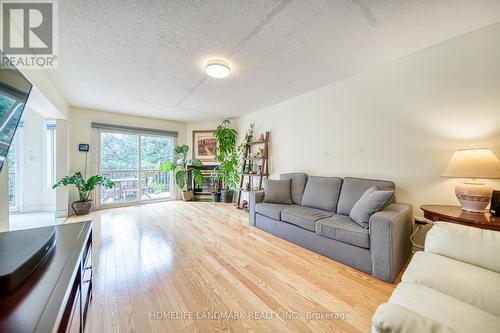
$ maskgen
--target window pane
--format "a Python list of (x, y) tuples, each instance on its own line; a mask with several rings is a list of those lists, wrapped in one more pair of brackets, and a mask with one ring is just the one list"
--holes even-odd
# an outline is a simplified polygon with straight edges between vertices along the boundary
[(159, 171), (161, 162), (168, 160), (173, 151), (173, 143), (171, 137), (148, 136), (141, 136), (141, 166), (142, 172), (141, 176), (142, 194), (142, 199), (147, 200), (152, 199), (167, 198), (171, 196), (172, 174), (171, 172), (163, 172)]
[(101, 170), (136, 170), (138, 166), (138, 136), (131, 134), (109, 133), (101, 133)]
[(55, 182), (55, 172), (56, 158), (55, 154), (56, 134), (55, 127), (51, 126), (47, 126), (46, 137), (46, 147), (47, 152), (46, 157), (46, 177), (47, 187), (51, 187)]
[(9, 206), (13, 208), (16, 204), (15, 196), (16, 192), (15, 184), (16, 180), (16, 161), (15, 157), (16, 155), (15, 148), (14, 141), (10, 147), (8, 154), (8, 192)]
[(101, 174), (112, 179), (115, 184), (113, 189), (101, 188), (101, 203), (105, 204), (134, 201), (138, 199), (138, 151), (139, 136), (132, 134), (110, 133), (101, 133)]
[(142, 200), (146, 200), (166, 198), (172, 197), (171, 196), (172, 172), (148, 171), (143, 171), (141, 176), (142, 192)]
[(166, 161), (172, 153), (172, 138), (168, 137), (142, 136), (141, 139), (141, 168), (144, 170), (158, 170), (161, 162)]

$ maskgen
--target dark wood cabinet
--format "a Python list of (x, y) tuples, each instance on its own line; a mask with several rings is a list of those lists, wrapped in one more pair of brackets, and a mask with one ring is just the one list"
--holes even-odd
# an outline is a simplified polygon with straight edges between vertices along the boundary
[(83, 321), (82, 324), (82, 333), (84, 330), (88, 311), (92, 297), (92, 273), (93, 275), (92, 266), (92, 245), (90, 241), (85, 251), (85, 254), (82, 261), (83, 265), (82, 266), (81, 291), (82, 302), (81, 306), (82, 316)]
[(65, 312), (65, 316), (58, 330), (60, 332), (77, 333), (81, 333), (83, 328), (82, 325), (82, 318), (81, 290), (79, 285), (75, 284), (73, 291), (70, 297), (70, 301), (67, 305)]
[(92, 298), (92, 222), (86, 222), (67, 224), (56, 226), (56, 246), (54, 251), (33, 273), (21, 286), (12, 293), (0, 300), (0, 332), (76, 332), (83, 333), (90, 303)]

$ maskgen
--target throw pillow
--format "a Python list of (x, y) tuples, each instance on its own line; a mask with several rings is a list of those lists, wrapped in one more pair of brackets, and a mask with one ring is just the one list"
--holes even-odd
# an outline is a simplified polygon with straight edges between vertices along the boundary
[(263, 180), (264, 194), (264, 198), (263, 202), (268, 203), (288, 204), (290, 205), (292, 204), (291, 195), (291, 180), (289, 179), (277, 180), (265, 179)]
[(354, 205), (349, 215), (351, 218), (353, 220), (360, 225), (365, 228), (369, 228), (369, 220), (372, 215), (377, 212), (382, 210), (388, 206), (391, 202), (394, 195), (394, 191), (378, 191), (376, 187), (372, 186), (374, 187), (369, 188)]

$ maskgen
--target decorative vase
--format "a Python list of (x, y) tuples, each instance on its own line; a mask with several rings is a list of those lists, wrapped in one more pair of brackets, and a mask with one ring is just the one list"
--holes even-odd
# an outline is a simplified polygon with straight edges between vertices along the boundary
[(191, 191), (182, 191), (182, 197), (183, 201), (192, 201), (193, 197), (193, 192)]
[(211, 194), (211, 198), (212, 202), (220, 202), (221, 193), (219, 192), (212, 192)]
[(93, 206), (93, 200), (86, 200), (84, 201), (76, 201), (71, 204), (71, 206), (76, 215), (85, 215), (89, 214)]
[(221, 202), (226, 203), (232, 203), (233, 201), (233, 197), (234, 191), (232, 190), (222, 190), (221, 193)]

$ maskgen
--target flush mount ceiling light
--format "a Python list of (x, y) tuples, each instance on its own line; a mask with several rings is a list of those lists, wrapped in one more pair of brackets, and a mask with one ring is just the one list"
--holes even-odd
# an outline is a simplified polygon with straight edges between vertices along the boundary
[(229, 76), (231, 71), (230, 66), (229, 68), (228, 64), (223, 61), (219, 60), (215, 60), (208, 62), (208, 63), (205, 68), (205, 71), (208, 76), (215, 78), (225, 78)]

